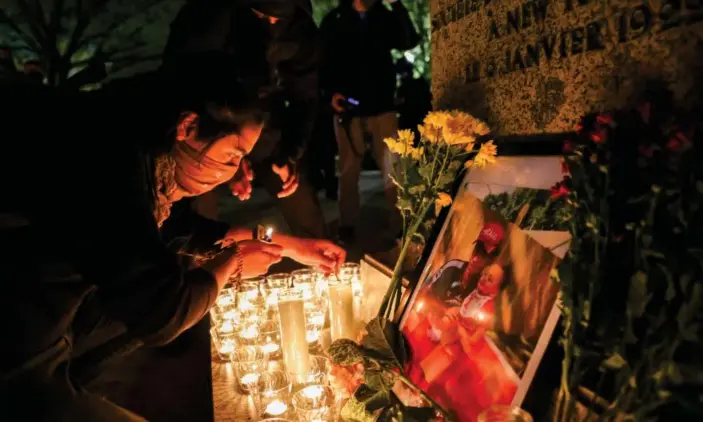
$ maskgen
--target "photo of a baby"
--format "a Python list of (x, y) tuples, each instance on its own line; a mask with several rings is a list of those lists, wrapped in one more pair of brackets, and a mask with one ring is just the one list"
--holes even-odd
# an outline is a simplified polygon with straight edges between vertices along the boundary
[(522, 383), (530, 381), (529, 367), (532, 360), (539, 361), (538, 344), (543, 335), (551, 335), (558, 315), (555, 305), (559, 288), (549, 275), (559, 259), (513, 224), (504, 220), (501, 215), (489, 209), (466, 189), (462, 189), (455, 200), (455, 209), (460, 206), (461, 212), (451, 212), (418, 285), (401, 320), (401, 329), (408, 342), (411, 356), (406, 371), (411, 379), (441, 405), (453, 412), (461, 422), (475, 421), (480, 412), (494, 404), (512, 404)]

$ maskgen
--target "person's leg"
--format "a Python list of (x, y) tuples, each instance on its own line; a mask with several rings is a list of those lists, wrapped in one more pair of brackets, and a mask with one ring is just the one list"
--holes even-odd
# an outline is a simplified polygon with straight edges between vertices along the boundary
[(389, 209), (389, 228), (393, 236), (402, 229), (401, 216), (396, 208), (397, 194), (395, 186), (392, 181), (391, 177), (393, 158), (384, 141), (385, 138), (396, 136), (397, 130), (397, 118), (395, 112), (390, 112), (368, 118), (368, 125), (367, 130), (371, 133), (373, 155), (376, 162), (382, 172), (384, 185), (384, 191)]
[(361, 118), (353, 118), (340, 123), (335, 116), (334, 122), (335, 134), (337, 140), (339, 151), (340, 178), (339, 183), (340, 237), (348, 237), (353, 240), (354, 231), (359, 220), (360, 208), (359, 180), (365, 147), (364, 142), (364, 136), (361, 124)]
[(70, 346), (66, 336), (58, 340), (51, 348), (29, 360), (12, 372), (3, 375), (0, 385), (0, 421), (62, 422), (85, 421), (98, 422), (141, 422), (145, 419), (102, 398), (89, 393), (74, 385), (69, 375)]
[(276, 200), (276, 204), (283, 215), (293, 235), (308, 238), (327, 238), (327, 232), (324, 217), (315, 191), (309, 183), (305, 168), (298, 168), (301, 177), (299, 185), (295, 192), (286, 198), (277, 198), (282, 186), (282, 182), (279, 176), (273, 172), (270, 163), (256, 163), (254, 167), (254, 177)]

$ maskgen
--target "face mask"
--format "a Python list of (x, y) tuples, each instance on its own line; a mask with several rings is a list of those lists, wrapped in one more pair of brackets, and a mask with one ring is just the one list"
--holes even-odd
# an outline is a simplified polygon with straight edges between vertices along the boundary
[(216, 186), (232, 178), (238, 169), (239, 164), (230, 163), (226, 164), (218, 162), (212, 159), (191, 147), (184, 141), (178, 141), (175, 146), (172, 154), (176, 164), (175, 175), (176, 184), (183, 190), (191, 195), (199, 195), (212, 189)]

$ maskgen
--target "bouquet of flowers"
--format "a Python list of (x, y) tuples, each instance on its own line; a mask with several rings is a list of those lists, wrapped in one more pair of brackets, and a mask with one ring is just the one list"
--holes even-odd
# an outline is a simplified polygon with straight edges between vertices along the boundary
[[(554, 416), (555, 421), (587, 420), (596, 414), (607, 421), (618, 415), (634, 420), (655, 419), (666, 405), (677, 402), (690, 410), (700, 406), (696, 397), (686, 397), (695, 383), (700, 392), (702, 368), (695, 358), (701, 352), (700, 341), (703, 329), (703, 169), (696, 120), (676, 111), (664, 95), (657, 101), (643, 101), (636, 109), (590, 115), (583, 118), (575, 136), (564, 144), (564, 180), (552, 188), (552, 197), (563, 201), (570, 216), (569, 226), (572, 236), (570, 252), (555, 274), (561, 280), (561, 289), (564, 357), (560, 390)], [(668, 415), (665, 420), (689, 419), (690, 414), (685, 417)]]
[(394, 419), (425, 421), (436, 419), (453, 420), (452, 416), (410, 381), (403, 372), (408, 356), (405, 341), (398, 327), (392, 320), (399, 307), (402, 293), (402, 272), (404, 259), (413, 240), (423, 242), (422, 228), (432, 210), (436, 216), (445, 207), (452, 203), (451, 186), (462, 170), (473, 167), (482, 167), (494, 162), (497, 150), (489, 136), (490, 131), (486, 124), (466, 113), (458, 111), (439, 111), (429, 113), (418, 128), (419, 138), (411, 130), (400, 130), (396, 138), (387, 138), (385, 142), (395, 159), (392, 176), (398, 195), (397, 207), (403, 219), (403, 234), (399, 256), (393, 272), (389, 288), (383, 299), (378, 316), (367, 325), (365, 334), (359, 342), (344, 339), (333, 342), (328, 351), (332, 364), (332, 374), (337, 386), (349, 397), (341, 412), (342, 419), (352, 421), (390, 420)]

